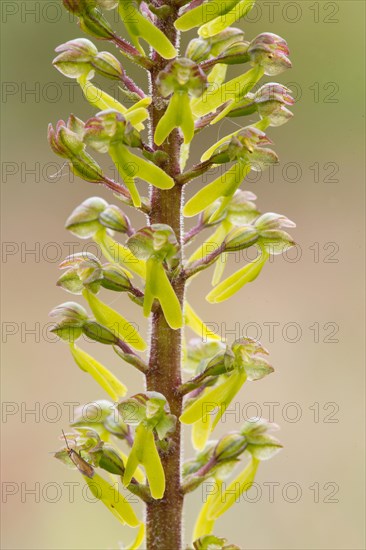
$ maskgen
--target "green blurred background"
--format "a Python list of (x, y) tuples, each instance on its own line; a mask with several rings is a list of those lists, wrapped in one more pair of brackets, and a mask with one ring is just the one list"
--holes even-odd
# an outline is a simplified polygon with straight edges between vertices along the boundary
[[(269, 130), (282, 164), (245, 186), (258, 195), (258, 209), (283, 213), (298, 223), (293, 234), (299, 246), (287, 258), (277, 257), (256, 282), (229, 301), (213, 308), (204, 301), (212, 273), (207, 272), (189, 288), (189, 298), (206, 322), (218, 323), (222, 334), (230, 340), (246, 332), (268, 347), (275, 374), (256, 384), (250, 384), (240, 393), (239, 416), (229, 415), (217, 434), (236, 428), (243, 416), (264, 415), (279, 423), (284, 450), (260, 468), (257, 488), (218, 522), (215, 532), (248, 550), (364, 549), (364, 370), (362, 341), (364, 337), (363, 251), (364, 157), (364, 1), (303, 1), (260, 1), (246, 22), (240, 23), (249, 39), (266, 30), (287, 38), (294, 69), (275, 78), (291, 87), (297, 98), (294, 120), (282, 128)], [(74, 367), (65, 344), (53, 342), (47, 333), (48, 310), (71, 297), (55, 287), (58, 261), (71, 252), (86, 248), (63, 229), (65, 219), (76, 205), (94, 193), (113, 201), (106, 191), (79, 180), (71, 181), (66, 167), (52, 179), (62, 165), (49, 149), (46, 139), (47, 124), (74, 113), (84, 119), (93, 113), (74, 83), (63, 78), (51, 65), (55, 46), (83, 34), (57, 1), (8, 1), (2, 0), (2, 209), (3, 260), (2, 301), (3, 358), (2, 365), (2, 467), (3, 511), (2, 548), (7, 549), (112, 549), (133, 539), (133, 531), (120, 526), (101, 504), (86, 503), (79, 474), (65, 468), (48, 453), (58, 448), (60, 431), (68, 426), (70, 403), (85, 403), (103, 397), (95, 383)], [(127, 381), (131, 395), (141, 389), (141, 377), (119, 361), (112, 351), (99, 345), (94, 354)], [(197, 138), (196, 158), (214, 139), (236, 129), (232, 122), (226, 122)], [(124, 297), (105, 293), (103, 297), (146, 330), (136, 308)], [(185, 527), (188, 541), (203, 495), (199, 491), (187, 498)], [(145, 84), (143, 74), (136, 67), (131, 70), (141, 84)], [(198, 179), (189, 189), (189, 195), (200, 186)], [(187, 432), (186, 457), (192, 453)], [(142, 225), (144, 219), (132, 216), (134, 223)], [(98, 44), (99, 49), (113, 50), (106, 44)]]

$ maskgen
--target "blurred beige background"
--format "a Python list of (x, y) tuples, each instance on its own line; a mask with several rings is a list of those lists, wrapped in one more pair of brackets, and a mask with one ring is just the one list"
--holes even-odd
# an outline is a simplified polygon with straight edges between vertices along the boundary
[[(363, 350), (364, 326), (363, 260), (364, 220), (364, 3), (360, 1), (260, 1), (249, 22), (241, 22), (249, 39), (266, 30), (288, 39), (294, 68), (275, 79), (290, 86), (298, 97), (293, 121), (281, 128), (269, 130), (282, 164), (246, 186), (258, 195), (259, 210), (284, 213), (299, 224), (293, 235), (298, 243), (297, 256), (279, 257), (265, 269), (260, 279), (231, 300), (213, 308), (203, 301), (212, 275), (206, 273), (189, 288), (190, 299), (207, 322), (219, 322), (222, 334), (232, 340), (246, 331), (268, 347), (275, 374), (243, 389), (238, 404), (241, 418), (229, 416), (217, 434), (233, 429), (243, 416), (270, 415), (281, 425), (280, 438), (286, 448), (271, 461), (263, 464), (257, 477), (258, 486), (217, 524), (216, 533), (249, 550), (364, 550), (364, 373)], [(65, 468), (48, 454), (59, 447), (58, 436), (68, 426), (70, 403), (83, 403), (104, 397), (94, 382), (74, 366), (65, 345), (53, 342), (47, 333), (48, 312), (54, 305), (73, 298), (55, 287), (58, 262), (73, 250), (80, 251), (83, 245), (64, 230), (64, 221), (74, 207), (93, 193), (112, 200), (104, 190), (78, 180), (71, 182), (67, 170), (52, 179), (61, 164), (49, 149), (46, 139), (47, 124), (74, 113), (84, 119), (93, 113), (74, 84), (61, 76), (51, 65), (55, 46), (83, 34), (56, 1), (2, 1), (3, 44), (2, 53), (2, 234), (3, 238), (2, 321), (2, 490), (2, 547), (7, 550), (114, 549), (133, 538), (133, 531), (120, 526), (101, 504), (84, 503), (83, 486), (77, 473)], [(95, 354), (128, 382), (131, 395), (140, 389), (141, 378), (105, 347), (96, 346)], [(124, 297), (104, 293), (104, 298), (141, 325), (139, 311)], [(186, 519), (187, 542), (202, 498), (200, 491), (187, 498)], [(197, 154), (217, 135), (222, 136), (236, 128), (230, 122), (198, 137)], [(198, 189), (199, 181), (194, 182), (188, 193)], [(134, 224), (144, 223), (142, 218), (133, 217)], [(133, 70), (142, 85), (142, 73)], [(186, 456), (191, 454), (188, 434)], [(98, 49), (111, 49), (99, 42)]]

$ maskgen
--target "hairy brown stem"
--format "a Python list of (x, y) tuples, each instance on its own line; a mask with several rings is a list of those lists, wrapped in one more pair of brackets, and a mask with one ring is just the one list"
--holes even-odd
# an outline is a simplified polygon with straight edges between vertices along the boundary
[[(166, 489), (163, 499), (147, 503), (147, 529), (146, 538), (148, 550), (182, 550), (182, 527), (183, 493), (181, 489), (181, 425), (177, 422), (176, 430), (172, 436), (169, 450), (160, 455), (166, 478)], [(147, 390), (160, 392), (166, 397), (172, 412), (178, 419), (182, 412), (182, 397), (177, 390), (181, 383), (181, 330), (170, 329), (160, 307), (152, 315), (149, 368), (146, 374)], [(152, 189), (150, 223), (165, 223), (172, 227), (179, 242), (182, 243), (182, 187), (176, 184), (172, 189), (165, 191), (156, 188)], [(163, 168), (176, 182), (180, 173), (179, 162), (181, 139), (176, 129), (159, 149), (167, 153), (168, 160)], [(157, 109), (159, 94), (156, 84), (157, 74), (166, 66), (167, 61), (154, 53), (154, 66), (150, 73), (153, 101), (152, 110), (151, 133), (152, 135), (164, 111)], [(173, 44), (177, 44), (178, 38), (173, 23), (177, 17), (177, 9), (172, 5), (172, 16), (165, 20), (159, 19), (156, 23)], [(182, 306), (184, 298), (185, 282), (182, 277), (178, 277), (171, 282)]]

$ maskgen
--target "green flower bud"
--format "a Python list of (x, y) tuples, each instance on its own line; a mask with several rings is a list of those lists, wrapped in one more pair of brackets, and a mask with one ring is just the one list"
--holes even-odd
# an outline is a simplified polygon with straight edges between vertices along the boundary
[(281, 229), (289, 227), (289, 228), (296, 227), (296, 224), (283, 215), (272, 213), (266, 213), (259, 217), (255, 222), (255, 226), (259, 233), (259, 243), (266, 248), (269, 254), (282, 254), (286, 248), (296, 245), (295, 244), (291, 236), (286, 232)]
[[(259, 214), (255, 204), (253, 201), (258, 197), (251, 192), (247, 191), (243, 191), (239, 189), (234, 194), (229, 203), (222, 207), (223, 200), (226, 199), (220, 198), (203, 211), (202, 223), (207, 227), (225, 220), (236, 226), (242, 226), (247, 224), (256, 218)], [(212, 222), (210, 218), (218, 211), (220, 212), (220, 216)]]
[(85, 123), (80, 119), (71, 114), (68, 119), (67, 124), (68, 129), (72, 132), (78, 136), (78, 138), (82, 140), (84, 135)]
[(52, 150), (58, 155), (64, 158), (69, 158), (69, 152), (67, 148), (62, 144), (59, 138), (59, 129), (66, 124), (63, 120), (59, 120), (56, 126), (56, 130), (54, 129), (52, 124), (48, 124), (48, 140)]
[(243, 100), (237, 102), (235, 108), (232, 109), (228, 114), (229, 117), (235, 117), (248, 116), (258, 111), (257, 106), (254, 101), (254, 93), (248, 93)]
[(251, 453), (254, 458), (258, 460), (267, 460), (273, 457), (282, 449), (282, 445), (275, 437), (267, 432), (278, 429), (278, 425), (269, 423), (266, 419), (249, 419), (243, 426), (240, 431), (244, 435), (248, 442), (247, 450)]
[(285, 70), (292, 67), (290, 59), (288, 58), (289, 52), (288, 46), (286, 41), (280, 37), (272, 33), (262, 33), (251, 41), (248, 50), (252, 65), (260, 65), (264, 70), (266, 75), (271, 76), (279, 74)]
[(100, 74), (105, 77), (120, 80), (124, 75), (124, 69), (120, 63), (111, 53), (107, 52), (99, 52), (95, 57), (92, 62), (94, 69)]
[(108, 203), (104, 199), (97, 197), (91, 197), (82, 202), (72, 213), (67, 220), (65, 226), (71, 233), (81, 238), (86, 239), (92, 237), (101, 228), (101, 224), (99, 220), (100, 214), (108, 207)]
[(211, 51), (211, 47), (207, 40), (200, 38), (196, 38), (191, 40), (188, 45), (185, 53), (185, 57), (188, 58), (197, 63), (207, 59)]
[(228, 461), (237, 459), (245, 450), (248, 444), (246, 437), (238, 433), (232, 433), (223, 437), (217, 444), (214, 451), (214, 455), (217, 461)]
[(110, 433), (121, 440), (125, 439), (129, 439), (131, 437), (130, 428), (128, 425), (123, 422), (121, 417), (116, 410), (104, 420), (104, 428)]
[(60, 265), (61, 269), (72, 267), (79, 271), (79, 275), (82, 281), (86, 283), (89, 283), (99, 279), (101, 275), (101, 264), (97, 257), (92, 254), (88, 252), (81, 252), (83, 253), (78, 253), (68, 256)]
[(94, 321), (84, 321), (82, 328), (82, 332), (89, 338), (100, 343), (107, 345), (113, 345), (118, 344), (119, 340), (117, 336), (110, 330), (102, 325)]
[(70, 162), (70, 167), (74, 174), (87, 181), (99, 183), (105, 180), (100, 167), (92, 157), (85, 152), (85, 146), (80, 135), (80, 131), (76, 132), (70, 128), (74, 127), (74, 119), (70, 118), (67, 125), (62, 121), (57, 122), (56, 131), (50, 123), (48, 130), (48, 140), (54, 152), (63, 158), (67, 158)]
[(60, 338), (65, 341), (69, 342), (73, 342), (77, 340), (81, 336), (83, 331), (80, 323), (74, 320), (68, 319), (64, 319), (58, 323), (55, 327), (51, 329), (51, 332), (55, 334)]
[[(236, 43), (240, 43), (243, 41), (244, 33), (241, 29), (235, 28), (228, 28), (218, 34), (206, 39), (201, 37), (191, 40), (186, 51), (186, 56), (196, 62), (200, 62), (212, 57), (220, 56), (226, 54), (226, 50)], [(246, 43), (247, 47), (248, 43)]]
[(111, 445), (104, 443), (101, 449), (99, 449), (94, 452), (90, 450), (89, 454), (94, 455), (94, 460), (96, 460), (98, 466), (103, 469), (112, 474), (119, 475), (124, 475), (125, 467), (122, 459), (120, 455)]
[(54, 308), (49, 314), (52, 317), (62, 317), (62, 318), (74, 321), (79, 321), (81, 326), (84, 321), (88, 319), (88, 315), (86, 311), (82, 306), (75, 302), (65, 302)]
[(126, 273), (120, 266), (113, 264), (108, 264), (103, 267), (103, 277), (101, 283), (103, 287), (109, 290), (120, 292), (129, 292), (132, 287), (130, 280)]
[(78, 78), (83, 75), (88, 76), (93, 69), (92, 64), (98, 53), (97, 49), (92, 42), (87, 39), (81, 38), (69, 41), (57, 47), (55, 51), (60, 54), (53, 60), (53, 65), (64, 75), (71, 78)]
[(158, 74), (157, 82), (160, 92), (163, 97), (167, 97), (177, 91), (189, 93), (193, 97), (200, 97), (207, 87), (207, 78), (205, 74), (195, 62), (187, 58), (178, 58), (169, 63), (165, 69)]
[(280, 214), (270, 212), (262, 215), (256, 220), (255, 225), (256, 229), (260, 232), (260, 235), (263, 231), (274, 230), (280, 230), (284, 228), (292, 228), (296, 227), (296, 224), (285, 216)]
[(82, 294), (82, 290), (84, 289), (84, 285), (77, 273), (77, 271), (73, 269), (69, 269), (59, 277), (56, 284), (60, 287), (73, 294), (79, 295)]
[(211, 45), (211, 56), (219, 56), (225, 52), (227, 48), (238, 42), (242, 42), (244, 38), (244, 31), (238, 28), (233, 27), (229, 27), (217, 34), (205, 40)]
[(164, 258), (169, 264), (173, 264), (173, 260), (176, 260), (179, 248), (179, 245), (175, 234), (171, 227), (165, 224), (153, 224), (151, 227), (153, 231), (153, 246), (154, 250), (159, 256)]
[(127, 233), (130, 228), (130, 223), (128, 217), (123, 213), (121, 209), (114, 205), (108, 205), (103, 212), (100, 213), (99, 218), (100, 223), (105, 227), (112, 230), (123, 233)]
[(247, 226), (237, 228), (230, 232), (226, 239), (225, 250), (230, 252), (231, 251), (237, 251), (242, 250), (251, 246), (257, 242), (259, 236), (257, 230), (252, 226), (249, 225)]
[(220, 57), (220, 61), (228, 65), (235, 64), (240, 64), (249, 61), (250, 57), (248, 51), (248, 42), (242, 41), (240, 42), (236, 42), (232, 44), (224, 50)]
[(104, 177), (101, 168), (97, 162), (89, 155), (87, 153), (83, 153), (80, 157), (76, 157), (71, 160), (71, 168), (74, 174), (84, 180), (93, 183), (100, 183), (104, 181)]
[(252, 202), (256, 199), (256, 195), (251, 192), (247, 191), (237, 190), (230, 202), (227, 208), (227, 218), (233, 225), (241, 226), (251, 221), (257, 217), (259, 213), (254, 202)]
[(97, 38), (109, 40), (113, 38), (114, 34), (112, 29), (99, 10), (96, 8), (97, 0), (63, 0), (63, 3), (66, 9), (79, 17), (79, 27), (87, 33), (97, 37)]
[(221, 351), (225, 350), (225, 345), (220, 341), (209, 341), (205, 342), (200, 339), (192, 339), (187, 346), (187, 351), (184, 366), (186, 370), (197, 374), (203, 372), (213, 356), (217, 354)]
[(67, 158), (70, 158), (70, 160), (79, 155), (83, 152), (84, 146), (82, 140), (79, 135), (74, 132), (69, 128), (66, 125), (60, 124), (57, 129), (57, 138), (61, 147), (66, 153)]
[(292, 98), (290, 90), (284, 86), (276, 83), (267, 83), (260, 88), (254, 95), (254, 100), (259, 114), (261, 118), (269, 119), (270, 123), (270, 126), (280, 126), (293, 117), (293, 113), (286, 108), (285, 105), (294, 105), (294, 99)]
[(241, 426), (240, 433), (250, 439), (254, 438), (270, 431), (275, 431), (279, 430), (279, 425), (270, 422), (264, 418), (260, 418), (254, 417), (256, 418), (250, 418)]
[(85, 32), (100, 39), (109, 40), (113, 39), (115, 36), (111, 27), (107, 21), (97, 10), (93, 10), (93, 11), (82, 17), (80, 17), (79, 24), (80, 28)]
[(273, 230), (263, 231), (258, 241), (258, 244), (266, 249), (269, 254), (276, 255), (282, 254), (286, 250), (296, 244), (292, 237), (286, 231)]
[(220, 352), (213, 357), (208, 363), (206, 367), (201, 376), (203, 378), (214, 376), (219, 376), (223, 374), (226, 374), (233, 370), (235, 357), (231, 350), (228, 348), (224, 351)]

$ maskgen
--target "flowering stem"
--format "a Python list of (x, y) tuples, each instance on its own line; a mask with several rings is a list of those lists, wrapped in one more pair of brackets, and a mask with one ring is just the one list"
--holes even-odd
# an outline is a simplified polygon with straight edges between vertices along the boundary
[[(183, 495), (180, 484), (181, 458), (181, 427), (178, 421), (175, 431), (171, 437), (171, 448), (160, 456), (165, 473), (166, 487), (164, 498), (147, 504), (147, 529), (146, 538), (148, 550), (174, 549), (182, 550), (182, 521)], [(181, 330), (170, 329), (160, 307), (152, 315), (149, 368), (146, 374), (147, 390), (161, 392), (167, 399), (172, 413), (179, 418), (182, 412), (182, 397), (177, 390), (181, 383)], [(176, 184), (172, 189), (164, 191), (156, 188), (152, 189), (150, 223), (162, 223), (170, 225), (175, 232), (178, 242), (182, 241), (181, 221), (182, 217), (182, 187)], [(160, 148), (169, 156), (164, 169), (176, 182), (180, 172), (179, 163), (181, 139), (176, 129)], [(166, 20), (157, 19), (156, 23), (173, 44), (177, 43), (178, 37), (173, 23), (177, 17), (177, 8), (172, 5), (172, 16)], [(157, 75), (168, 62), (154, 53), (154, 65), (150, 73), (153, 99), (160, 97), (156, 86)], [(185, 286), (183, 278), (179, 276), (171, 282), (181, 304), (183, 304)], [(152, 109), (151, 136), (154, 132), (163, 112), (154, 107)]]

